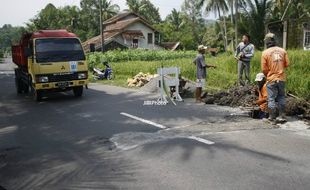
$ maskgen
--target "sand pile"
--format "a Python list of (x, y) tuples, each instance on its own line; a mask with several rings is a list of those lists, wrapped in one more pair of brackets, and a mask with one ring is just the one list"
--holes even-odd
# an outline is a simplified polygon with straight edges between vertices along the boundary
[(141, 87), (148, 83), (153, 78), (159, 77), (158, 76), (158, 74), (155, 74), (153, 75), (149, 73), (144, 74), (144, 73), (141, 72), (139, 73), (132, 78), (128, 78), (127, 81), (128, 87)]

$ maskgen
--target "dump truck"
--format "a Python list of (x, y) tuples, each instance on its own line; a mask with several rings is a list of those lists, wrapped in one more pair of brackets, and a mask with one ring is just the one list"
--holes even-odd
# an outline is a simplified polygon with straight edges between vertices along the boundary
[(15, 81), (17, 93), (28, 93), (30, 92), (35, 100), (40, 101), (45, 93), (52, 91), (64, 91), (73, 90), (74, 95), (78, 97), (82, 96), (84, 87), (87, 87), (88, 81), (88, 66), (85, 58), (85, 54), (78, 36), (66, 30), (41, 30), (36, 32), (23, 34), (18, 44), (12, 46), (12, 56), (13, 62), (18, 66), (15, 70)]

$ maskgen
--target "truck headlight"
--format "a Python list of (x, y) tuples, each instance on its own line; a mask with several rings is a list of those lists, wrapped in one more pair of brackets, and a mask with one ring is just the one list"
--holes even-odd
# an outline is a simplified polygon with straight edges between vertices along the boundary
[(87, 77), (87, 73), (78, 73), (78, 79), (86, 79)]
[(48, 77), (46, 76), (39, 76), (41, 77), (37, 77), (37, 82), (44, 83), (48, 82)]

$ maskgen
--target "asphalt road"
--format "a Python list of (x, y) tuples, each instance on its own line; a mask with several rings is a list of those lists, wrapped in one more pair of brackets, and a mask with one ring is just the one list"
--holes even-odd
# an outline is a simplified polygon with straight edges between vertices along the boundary
[(309, 129), (295, 129), (293, 125), (285, 128), (275, 129), (261, 121), (251, 119), (243, 116), (241, 110), (225, 107), (195, 104), (191, 98), (175, 106), (171, 104), (164, 106), (143, 106), (144, 101), (157, 99), (155, 95), (127, 89), (102, 85), (92, 84), (82, 98), (75, 98), (71, 92), (49, 94), (45, 100), (39, 103), (33, 101), (29, 95), (17, 95), (14, 86), (14, 76), (7, 71), (12, 69), (11, 65), (0, 64), (0, 186), (8, 190), (60, 190), (143, 189), (191, 189), (250, 190), (279, 189), (284, 190), (301, 189), (310, 190), (310, 150)]

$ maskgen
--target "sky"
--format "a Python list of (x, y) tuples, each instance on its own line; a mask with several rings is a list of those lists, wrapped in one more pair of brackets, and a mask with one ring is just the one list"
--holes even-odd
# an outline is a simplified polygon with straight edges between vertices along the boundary
[[(1, 0), (0, 13), (0, 27), (6, 24), (10, 24), (14, 26), (25, 26), (26, 21), (27, 22), (37, 14), (49, 3), (53, 4), (57, 7), (69, 5), (75, 5), (79, 6), (80, 0)], [(157, 8), (158, 6), (162, 19), (163, 19), (170, 13), (173, 8), (180, 10), (183, 0), (150, 0)], [(127, 8), (126, 4), (126, 0), (112, 0), (113, 4), (118, 4), (122, 10)]]

